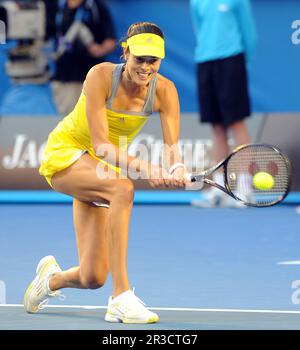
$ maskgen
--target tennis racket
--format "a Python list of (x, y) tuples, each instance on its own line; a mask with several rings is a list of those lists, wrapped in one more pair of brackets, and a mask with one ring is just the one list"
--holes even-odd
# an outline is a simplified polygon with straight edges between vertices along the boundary
[[(192, 182), (201, 182), (217, 188), (221, 190), (233, 198), (248, 206), (257, 207), (267, 207), (272, 206), (280, 202), (286, 197), (289, 192), (291, 184), (291, 165), (289, 159), (278, 149), (272, 145), (264, 144), (247, 144), (236, 148), (227, 158), (211, 168), (198, 174), (187, 174), (186, 179)], [(255, 186), (254, 176), (260, 172), (267, 173), (272, 180), (272, 186), (265, 188), (265, 189)], [(209, 178), (215, 171), (222, 172), (224, 180), (224, 186), (215, 182)]]

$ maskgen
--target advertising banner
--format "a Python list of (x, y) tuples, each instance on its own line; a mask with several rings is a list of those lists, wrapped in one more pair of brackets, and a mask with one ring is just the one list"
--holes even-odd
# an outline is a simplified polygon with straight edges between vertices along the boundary
[[(56, 116), (48, 117), (42, 116), (38, 117), (14, 116), (0, 118), (0, 189), (12, 190), (17, 189), (51, 189), (43, 177), (39, 175), (38, 171), (49, 133), (57, 125), (61, 118)], [(291, 159), (294, 171), (293, 190), (300, 190), (300, 181), (296, 175), (300, 170), (297, 165), (300, 164), (299, 151), (300, 114), (272, 114), (268, 115), (254, 115), (246, 121), (250, 132), (251, 142), (269, 143), (280, 147)], [(210, 127), (205, 124), (200, 124), (197, 113), (182, 114), (181, 119), (180, 138), (179, 143), (182, 157), (188, 169), (200, 171), (214, 164), (211, 158), (212, 144)], [(131, 144), (128, 149), (129, 154), (156, 164), (161, 163), (163, 140), (159, 115), (154, 114)], [(146, 181), (139, 180), (135, 185), (140, 189), (150, 189)]]

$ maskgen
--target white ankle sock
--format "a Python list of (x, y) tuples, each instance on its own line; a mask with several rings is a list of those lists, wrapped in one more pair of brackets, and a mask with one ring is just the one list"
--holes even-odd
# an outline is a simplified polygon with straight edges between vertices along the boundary
[(120, 294), (115, 297), (112, 298), (114, 302), (115, 301), (120, 301), (125, 298), (128, 294), (132, 293), (132, 290), (130, 289)]
[(50, 294), (54, 292), (50, 289), (50, 284), (49, 286), (51, 276), (49, 276), (46, 283), (47, 293)]

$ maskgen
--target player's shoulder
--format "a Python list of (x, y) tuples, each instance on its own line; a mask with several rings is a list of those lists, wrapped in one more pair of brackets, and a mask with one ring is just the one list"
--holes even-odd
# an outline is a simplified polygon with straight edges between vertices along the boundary
[(176, 92), (176, 87), (173, 81), (164, 76), (160, 74), (157, 74), (157, 88), (156, 90), (158, 97), (164, 98), (169, 95), (174, 95), (172, 94), (175, 90)]
[(110, 91), (112, 83), (112, 73), (116, 66), (116, 64), (109, 62), (104, 62), (93, 66), (88, 72), (85, 80), (83, 84), (84, 91), (85, 91), (87, 86), (89, 86), (93, 89), (103, 89), (105, 90), (107, 94), (111, 92)]
[(173, 81), (164, 76), (160, 74), (157, 74), (157, 89), (160, 91), (167, 91), (171, 90), (175, 88), (175, 85)]
[(167, 106), (174, 105), (172, 104), (177, 103), (178, 95), (176, 87), (173, 81), (158, 73), (157, 78), (156, 95), (155, 110), (160, 111), (164, 110)]
[(94, 82), (97, 84), (101, 83), (102, 87), (104, 85), (109, 85), (110, 87), (112, 80), (112, 74), (116, 66), (116, 64), (109, 62), (104, 62), (93, 66), (88, 72), (86, 77), (86, 81)]
[(103, 76), (107, 75), (107, 76), (111, 75), (116, 65), (116, 64), (109, 62), (104, 62), (93, 66), (89, 71), (87, 76), (92, 75)]

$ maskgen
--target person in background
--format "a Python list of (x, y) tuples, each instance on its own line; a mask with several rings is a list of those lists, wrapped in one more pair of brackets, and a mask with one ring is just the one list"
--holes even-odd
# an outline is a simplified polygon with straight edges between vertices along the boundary
[[(246, 0), (190, 0), (190, 8), (196, 39), (195, 59), (197, 66), (197, 74), (198, 96), (202, 123), (210, 123), (212, 127), (212, 141), (213, 145), (212, 154), (213, 163), (217, 163), (227, 157), (230, 151), (228, 140), (229, 133), (231, 133), (234, 141), (234, 146), (250, 143), (250, 139), (245, 120), (251, 113), (249, 100), (247, 76), (247, 65), (251, 60), (256, 45), (256, 31), (250, 1)], [(205, 192), (203, 200), (195, 200), (192, 204), (201, 207), (230, 206), (241, 206), (238, 202), (233, 200), (217, 189), (212, 188)], [(224, 184), (222, 173), (216, 173), (214, 180), (220, 184)]]
[(99, 0), (58, 0), (55, 15), (53, 19), (54, 25), (52, 23), (56, 44), (56, 50), (54, 55), (55, 63), (55, 72), (52, 78), (51, 86), (54, 101), (60, 115), (66, 115), (72, 111), (81, 93), (82, 88), (82, 84), (89, 69), (96, 64), (103, 62), (107, 60), (106, 56), (114, 51), (116, 44), (114, 26), (109, 12), (106, 6)]

